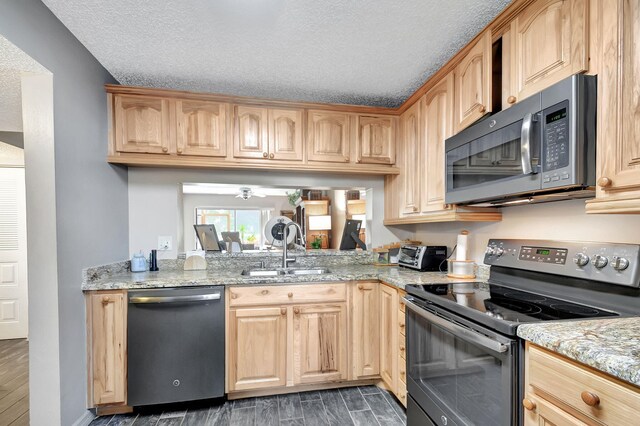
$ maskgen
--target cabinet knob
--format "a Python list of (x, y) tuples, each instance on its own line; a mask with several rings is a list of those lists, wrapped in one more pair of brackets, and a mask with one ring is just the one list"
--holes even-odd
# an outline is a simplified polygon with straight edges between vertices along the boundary
[(415, 206), (413, 208), (412, 206), (412, 211), (414, 212), (418, 212), (418, 208), (419, 207)]
[(486, 112), (486, 107), (484, 105), (480, 105), (478, 108), (478, 112), (483, 114), (484, 113)]
[(268, 157), (268, 153), (267, 152), (263, 152), (263, 157), (266, 158)]
[(102, 299), (102, 304), (105, 305), (111, 302), (111, 298), (108, 296), (103, 296)]
[(586, 404), (592, 407), (598, 406), (600, 402), (600, 398), (595, 394), (591, 392), (587, 391), (583, 391), (581, 394), (581, 398), (585, 404)]
[(400, 325), (399, 323), (399, 326), (402, 330), (405, 326), (405, 324), (401, 323)]
[(180, 154), (183, 152), (183, 148), (179, 147), (178, 149), (177, 147), (177, 153)]
[(522, 402), (523, 407), (529, 411), (535, 410), (536, 408), (536, 403), (533, 401), (527, 398), (524, 398)]
[(264, 290), (263, 289), (261, 293), (262, 295), (266, 295), (270, 292), (269, 291), (265, 289)]
[(300, 309), (296, 307), (293, 310), (294, 314), (298, 315), (300, 313)]
[(168, 153), (168, 147), (164, 147), (163, 146), (162, 151), (166, 153), (167, 151)]
[(359, 290), (364, 290), (364, 286), (361, 284), (359, 284), (358, 287)]
[(285, 307), (282, 307), (281, 310), (281, 315), (286, 315), (286, 311), (287, 311)]
[(515, 96), (509, 96), (507, 99), (507, 103), (512, 104), (514, 104), (516, 101), (517, 100)]
[(293, 293), (291, 292), (289, 292), (288, 295), (289, 298), (292, 298), (293, 297)]
[(272, 153), (270, 155), (269, 153), (269, 158), (272, 159), (276, 156)]
[(597, 185), (602, 188), (604, 188), (608, 187), (612, 185), (612, 180), (606, 177), (602, 177), (597, 180)]
[(231, 298), (233, 299), (237, 299), (238, 295), (234, 293), (231, 293)]

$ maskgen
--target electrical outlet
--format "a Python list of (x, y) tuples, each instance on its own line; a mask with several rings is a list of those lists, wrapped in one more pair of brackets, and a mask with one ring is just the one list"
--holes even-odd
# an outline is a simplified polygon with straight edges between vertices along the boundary
[(172, 237), (170, 236), (159, 236), (158, 239), (158, 250), (163, 251), (173, 250), (172, 249)]

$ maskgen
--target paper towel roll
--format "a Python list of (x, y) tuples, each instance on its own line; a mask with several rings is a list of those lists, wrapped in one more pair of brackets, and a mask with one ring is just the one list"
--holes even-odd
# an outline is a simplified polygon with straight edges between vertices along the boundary
[(468, 237), (468, 231), (464, 230), (458, 235), (457, 239), (456, 260), (462, 261), (467, 259)]

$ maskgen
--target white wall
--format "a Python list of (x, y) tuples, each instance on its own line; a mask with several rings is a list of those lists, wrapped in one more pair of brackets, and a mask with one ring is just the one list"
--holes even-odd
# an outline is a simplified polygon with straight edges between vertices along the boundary
[(457, 233), (465, 228), (470, 231), (470, 258), (482, 264), (484, 251), (489, 238), (515, 238), (569, 240), (632, 243), (640, 244), (640, 215), (586, 215), (584, 208), (584, 199), (543, 204), (502, 208), (503, 218), (502, 222), (482, 223), (456, 223), (415, 225), (415, 237), (427, 244), (445, 244), (451, 249), (455, 244)]
[(236, 209), (274, 209), (274, 215), (279, 215), (281, 210), (291, 210), (294, 208), (289, 204), (287, 196), (252, 197), (247, 200), (242, 200), (233, 195), (213, 195), (191, 194), (183, 194), (184, 250), (191, 250), (195, 249), (195, 242), (196, 238), (193, 226), (195, 223), (195, 209), (198, 207), (210, 207)]
[(383, 186), (383, 178), (375, 176), (341, 175), (325, 175), (318, 173), (271, 172), (247, 170), (191, 170), (140, 168), (130, 167), (128, 176), (129, 212), (129, 244), (130, 254), (142, 248), (146, 251), (157, 246), (157, 237), (161, 235), (172, 235), (174, 242), (173, 251), (159, 252), (160, 258), (175, 258), (177, 253), (184, 250), (184, 245), (178, 244), (184, 232), (182, 218), (184, 214), (180, 184), (185, 183), (213, 183), (243, 185), (258, 184), (264, 186), (287, 188), (294, 187), (324, 189), (372, 188), (371, 195), (367, 200), (372, 206), (372, 217), (371, 221), (373, 246), (406, 238), (412, 234), (412, 229), (389, 229), (383, 226), (384, 205)]

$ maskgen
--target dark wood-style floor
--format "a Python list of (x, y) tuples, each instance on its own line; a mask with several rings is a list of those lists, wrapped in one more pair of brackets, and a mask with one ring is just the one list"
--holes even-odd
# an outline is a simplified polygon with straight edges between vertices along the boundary
[(179, 409), (172, 407), (171, 411), (154, 410), (132, 414), (98, 417), (92, 422), (91, 426), (225, 426), (306, 426), (327, 425), (346, 426), (350, 425), (363, 426), (398, 426), (406, 424), (406, 414), (399, 402), (389, 393), (374, 386), (366, 386), (314, 392), (297, 393), (285, 395), (254, 398), (232, 401), (222, 401), (214, 405), (195, 408)]
[(29, 425), (29, 399), (28, 376), (28, 343), (26, 339), (16, 339), (14, 340), (0, 340), (0, 425), (15, 426)]

